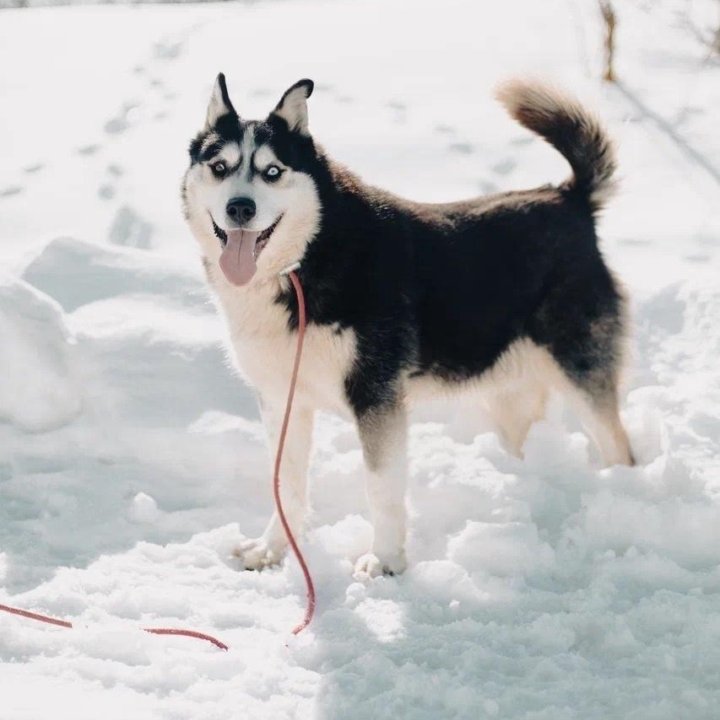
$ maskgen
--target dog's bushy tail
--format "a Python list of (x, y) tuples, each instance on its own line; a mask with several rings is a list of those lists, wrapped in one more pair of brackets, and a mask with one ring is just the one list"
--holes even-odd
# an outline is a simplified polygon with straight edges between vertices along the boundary
[(573, 177), (567, 181), (566, 187), (586, 197), (593, 211), (599, 210), (615, 189), (614, 174), (617, 168), (615, 153), (612, 142), (597, 118), (581, 106), (577, 101), (554, 88), (531, 81), (511, 80), (498, 88), (497, 97), (514, 119), (527, 128), (541, 136), (561, 153), (568, 161), (573, 171)]

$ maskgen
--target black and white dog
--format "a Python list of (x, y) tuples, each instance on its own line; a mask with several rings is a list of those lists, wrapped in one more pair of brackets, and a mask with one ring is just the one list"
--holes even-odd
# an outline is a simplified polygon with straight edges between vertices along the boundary
[[(351, 415), (357, 424), (367, 470), (367, 490), (374, 529), (373, 548), (357, 561), (356, 572), (373, 575), (404, 570), (407, 407), (425, 395), (476, 386), (484, 390), (489, 409), (509, 449), (519, 455), (531, 423), (543, 416), (548, 391), (557, 388), (572, 399), (607, 464), (634, 462), (618, 412), (618, 380), (623, 361), (626, 314), (622, 289), (607, 267), (598, 248), (594, 217), (611, 189), (616, 164), (612, 144), (595, 118), (571, 99), (545, 87), (519, 81), (504, 85), (498, 96), (515, 119), (553, 145), (569, 162), (573, 175), (562, 184), (444, 204), (416, 204), (369, 185), (327, 157), (309, 133), (307, 103), (314, 83), (303, 79), (288, 89), (265, 121), (249, 121), (238, 117), (221, 74), (215, 84), (204, 127), (190, 145), (190, 163), (182, 187), (185, 215), (201, 247), (206, 271), (228, 325), (235, 362), (256, 390), (272, 449), (276, 444), (294, 355), (298, 320), (296, 299), (282, 270), (296, 262), (308, 303), (308, 325), (304, 357), (283, 465), (282, 492), (291, 526), (299, 531), (305, 515), (307, 470), (315, 410), (322, 409)], [(244, 542), (237, 551), (246, 568), (261, 568), (281, 560), (287, 543), (276, 515), (259, 539)]]

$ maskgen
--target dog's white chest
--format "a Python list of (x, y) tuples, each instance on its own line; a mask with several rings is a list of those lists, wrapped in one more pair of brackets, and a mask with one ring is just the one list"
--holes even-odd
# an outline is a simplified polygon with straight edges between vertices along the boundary
[[(275, 290), (271, 288), (239, 293), (218, 287), (218, 293), (227, 321), (234, 358), (243, 375), (267, 399), (282, 399), (287, 393), (297, 346), (297, 333), (289, 330), (287, 312), (274, 301)], [(353, 331), (327, 326), (308, 325), (306, 332), (301, 364), (298, 377), (297, 396), (311, 407), (345, 413), (348, 409), (344, 391), (344, 381), (355, 359), (355, 336)]]

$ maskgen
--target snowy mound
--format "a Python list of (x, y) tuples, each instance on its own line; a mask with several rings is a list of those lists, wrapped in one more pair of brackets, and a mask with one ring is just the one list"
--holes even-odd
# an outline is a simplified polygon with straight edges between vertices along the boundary
[(82, 398), (79, 380), (75, 373), (72, 339), (65, 324), (62, 311), (54, 301), (25, 282), (0, 276), (0, 369), (0, 420), (12, 423), (27, 431), (51, 430), (73, 420), (81, 410)]
[(198, 280), (165, 260), (147, 254), (121, 250), (113, 247), (104, 247), (70, 237), (53, 239), (28, 265), (22, 275), (25, 280), (57, 300), (66, 312), (71, 312), (82, 305), (102, 299), (124, 294), (151, 293), (170, 297), (180, 301), (198, 302), (198, 298), (206, 296), (206, 292)]

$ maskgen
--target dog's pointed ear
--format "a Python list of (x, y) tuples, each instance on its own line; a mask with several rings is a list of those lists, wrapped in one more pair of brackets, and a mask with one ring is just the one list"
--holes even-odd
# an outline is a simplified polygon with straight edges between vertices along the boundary
[(214, 84), (212, 94), (207, 108), (206, 125), (210, 127), (214, 126), (217, 120), (224, 115), (230, 114), (231, 115), (238, 116), (229, 98), (224, 73), (219, 73)]
[(290, 130), (305, 135), (309, 135), (308, 122), (307, 100), (312, 94), (314, 87), (313, 81), (309, 79), (302, 79), (297, 82), (286, 91), (277, 105), (271, 114), (281, 118), (286, 122)]

